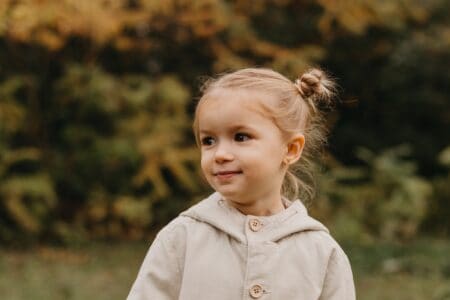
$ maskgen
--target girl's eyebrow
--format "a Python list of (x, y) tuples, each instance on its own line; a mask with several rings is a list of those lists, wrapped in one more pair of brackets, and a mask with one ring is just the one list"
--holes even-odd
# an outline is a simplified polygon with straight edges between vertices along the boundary
[(209, 130), (208, 130), (202, 129), (204, 130), (199, 130), (199, 134), (209, 135), (213, 134), (213, 131)]
[[(238, 124), (237, 125), (233, 125), (227, 128), (227, 131), (232, 132), (234, 132), (243, 130), (247, 130), (252, 131), (254, 130), (251, 126)], [(214, 130), (202, 129), (198, 132), (201, 134), (210, 135), (210, 134), (214, 134)]]
[(246, 125), (235, 125), (230, 127), (230, 131), (235, 132), (235, 131), (246, 130), (252, 130), (254, 129), (250, 126)]

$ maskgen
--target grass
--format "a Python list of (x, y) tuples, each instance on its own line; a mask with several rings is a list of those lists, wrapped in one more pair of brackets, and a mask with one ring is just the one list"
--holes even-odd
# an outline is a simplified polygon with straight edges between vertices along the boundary
[(95, 299), (102, 300), (125, 299), (129, 289), (135, 277), (140, 264), (147, 249), (147, 245), (143, 243), (130, 243), (109, 245), (105, 244), (96, 244), (80, 247), (73, 247), (69, 249), (45, 247), (40, 247), (22, 251), (0, 250), (0, 294), (2, 300), (8, 300), (31, 299), (35, 300), (78, 299)]
[[(37, 247), (25, 250), (0, 249), (0, 291), (1, 299), (8, 300), (31, 299), (35, 300), (76, 299), (125, 299), (148, 247), (148, 243), (133, 243), (114, 244), (98, 243), (69, 248)], [(385, 244), (373, 246), (343, 245), (352, 263), (357, 290), (358, 300), (404, 300), (446, 300), (450, 299), (450, 240), (420, 240), (408, 245), (399, 245)]]
[(352, 263), (358, 298), (364, 300), (391, 300), (450, 300), (450, 240), (421, 240), (410, 244), (402, 245), (383, 244), (374, 246), (349, 245), (344, 246)]

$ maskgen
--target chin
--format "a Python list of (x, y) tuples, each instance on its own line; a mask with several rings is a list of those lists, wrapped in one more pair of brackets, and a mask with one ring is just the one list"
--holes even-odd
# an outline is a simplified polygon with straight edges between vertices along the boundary
[(223, 191), (217, 190), (225, 199), (231, 201), (235, 203), (241, 204), (245, 204), (246, 203), (244, 194), (240, 192), (228, 191)]

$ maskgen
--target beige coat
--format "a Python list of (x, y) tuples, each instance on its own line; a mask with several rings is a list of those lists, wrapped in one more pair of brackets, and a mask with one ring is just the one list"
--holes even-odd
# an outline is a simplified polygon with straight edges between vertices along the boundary
[(307, 211), (300, 201), (289, 202), (285, 200), (286, 209), (276, 215), (265, 217), (259, 217), (244, 215), (221, 199), (220, 194), (214, 193), (209, 197), (180, 215), (159, 232), (147, 254), (127, 299), (132, 300), (176, 300), (236, 300), (240, 299), (281, 300), (315, 300), (319, 299), (348, 300), (356, 299), (351, 269), (347, 257), (322, 224), (307, 215)]

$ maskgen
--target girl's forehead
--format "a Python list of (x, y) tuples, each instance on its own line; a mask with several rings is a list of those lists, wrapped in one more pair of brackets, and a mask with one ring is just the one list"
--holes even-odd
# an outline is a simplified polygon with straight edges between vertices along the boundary
[(204, 100), (199, 108), (197, 117), (198, 121), (197, 125), (200, 132), (221, 131), (237, 127), (244, 128), (265, 128), (274, 126), (274, 121), (265, 112), (261, 103), (262, 99), (255, 93), (242, 95), (244, 94), (227, 93), (227, 97), (213, 97), (205, 99)]
[(266, 115), (268, 114), (267, 108), (270, 102), (271, 102), (275, 99), (266, 93), (260, 92), (255, 90), (245, 89), (217, 88), (205, 96), (203, 103), (200, 105), (208, 104), (212, 105), (208, 105), (210, 109), (213, 107), (217, 109), (221, 109), (221, 107), (231, 105), (229, 106), (234, 106), (237, 108), (242, 107), (262, 113)]

